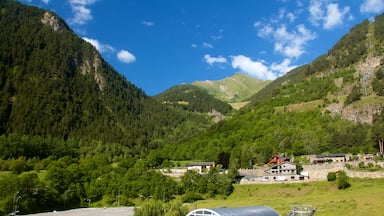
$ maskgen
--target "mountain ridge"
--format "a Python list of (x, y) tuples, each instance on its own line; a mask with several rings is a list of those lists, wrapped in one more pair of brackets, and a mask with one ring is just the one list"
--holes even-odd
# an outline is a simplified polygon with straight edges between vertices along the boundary
[(242, 73), (237, 73), (234, 75), (220, 80), (216, 80), (196, 81), (191, 84), (197, 86), (205, 90), (216, 98), (229, 103), (242, 102), (246, 100), (260, 90), (270, 83), (272, 81), (266, 80), (265, 81), (256, 79)]

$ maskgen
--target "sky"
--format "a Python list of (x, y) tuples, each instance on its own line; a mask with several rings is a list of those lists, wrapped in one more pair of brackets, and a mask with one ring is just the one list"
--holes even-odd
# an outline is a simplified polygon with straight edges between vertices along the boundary
[(375, 16), (384, 13), (384, 0), (214, 0), (18, 0), (23, 3), (50, 10), (62, 17), (76, 34), (96, 47), (106, 61), (118, 72), (148, 95), (153, 96), (177, 85), (207, 80), (220, 80), (238, 73), (243, 73), (261, 80), (273, 80), (298, 66), (309, 63), (317, 57), (327, 52), (351, 28), (365, 19), (373, 20)]

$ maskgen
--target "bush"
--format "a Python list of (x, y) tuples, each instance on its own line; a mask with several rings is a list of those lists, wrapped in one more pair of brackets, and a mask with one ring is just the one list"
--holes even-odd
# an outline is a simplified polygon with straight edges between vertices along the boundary
[(337, 178), (337, 181), (338, 189), (345, 189), (350, 187), (352, 185), (349, 182), (349, 178), (345, 172), (343, 171), (339, 171)]
[(360, 169), (362, 169), (366, 168), (365, 163), (364, 162), (360, 162), (358, 165)]
[(330, 181), (335, 181), (336, 179), (336, 173), (334, 172), (329, 172), (327, 175), (327, 180)]
[(202, 200), (204, 199), (202, 195), (199, 193), (193, 192), (189, 192), (185, 194), (182, 198), (182, 202), (185, 203), (191, 203), (198, 200)]

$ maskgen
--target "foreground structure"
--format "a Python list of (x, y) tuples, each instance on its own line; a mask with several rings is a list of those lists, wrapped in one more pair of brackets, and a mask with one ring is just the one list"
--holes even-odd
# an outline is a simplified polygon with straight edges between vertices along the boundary
[(197, 209), (192, 211), (187, 214), (187, 216), (279, 216), (279, 214), (273, 209), (267, 206), (253, 206), (249, 207), (227, 208), (223, 208), (201, 209)]

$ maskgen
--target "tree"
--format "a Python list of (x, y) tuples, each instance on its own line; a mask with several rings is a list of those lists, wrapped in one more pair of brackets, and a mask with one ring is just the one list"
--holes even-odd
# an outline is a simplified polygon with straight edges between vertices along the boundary
[(384, 155), (384, 111), (382, 111), (381, 114), (377, 115), (375, 115), (374, 120), (372, 127), (372, 136), (373, 140), (378, 143), (379, 147), (379, 151), (381, 155)]
[(353, 86), (353, 87), (350, 93), (347, 97), (344, 103), (344, 106), (346, 106), (354, 102), (355, 101), (360, 100), (362, 95), (361, 91), (361, 87), (357, 85), (358, 86)]

